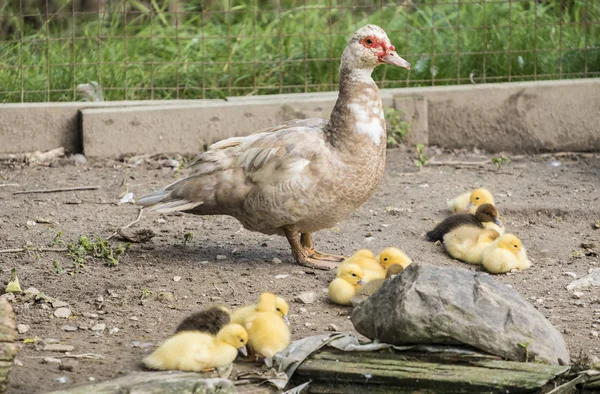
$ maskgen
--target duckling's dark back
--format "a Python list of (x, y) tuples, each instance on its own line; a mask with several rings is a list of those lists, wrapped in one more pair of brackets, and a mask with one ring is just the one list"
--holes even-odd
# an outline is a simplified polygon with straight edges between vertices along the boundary
[(231, 322), (231, 317), (229, 311), (225, 308), (221, 306), (214, 306), (209, 308), (192, 314), (186, 317), (178, 326), (175, 331), (177, 333), (184, 331), (197, 331), (209, 333), (215, 336), (221, 328)]
[(478, 228), (482, 228), (484, 227), (480, 221), (475, 215), (467, 213), (462, 213), (449, 216), (436, 226), (433, 230), (429, 231), (426, 235), (427, 240), (433, 242), (438, 241), (442, 241), (445, 234), (451, 231), (456, 228), (464, 225), (477, 227)]

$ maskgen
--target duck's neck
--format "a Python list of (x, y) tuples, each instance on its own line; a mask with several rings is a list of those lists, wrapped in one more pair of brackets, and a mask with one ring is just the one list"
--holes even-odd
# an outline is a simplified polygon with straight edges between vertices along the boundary
[(385, 120), (378, 88), (371, 76), (371, 69), (352, 69), (341, 66), (340, 72), (339, 95), (328, 124), (325, 130), (329, 140), (334, 145), (339, 145), (358, 142), (362, 144), (366, 143), (378, 146), (385, 144), (386, 135), (385, 128)]

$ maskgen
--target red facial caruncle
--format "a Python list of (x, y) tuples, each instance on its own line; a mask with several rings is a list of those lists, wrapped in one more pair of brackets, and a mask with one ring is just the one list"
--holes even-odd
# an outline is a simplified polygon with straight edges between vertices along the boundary
[(379, 63), (386, 63), (405, 68), (410, 70), (410, 63), (409, 63), (400, 57), (398, 55), (395, 51), (395, 47), (389, 43), (386, 39), (380, 39), (375, 36), (368, 36), (359, 41), (363, 46), (367, 48), (372, 48), (374, 49), (381, 48), (381, 51), (375, 53), (377, 57)]

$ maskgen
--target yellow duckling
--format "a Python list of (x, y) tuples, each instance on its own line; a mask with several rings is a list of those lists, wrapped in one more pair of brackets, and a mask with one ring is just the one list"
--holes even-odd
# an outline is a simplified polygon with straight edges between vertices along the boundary
[(260, 300), (257, 311), (247, 318), (245, 325), (248, 335), (248, 345), (256, 356), (262, 356), (267, 367), (272, 367), (272, 357), (278, 352), (286, 348), (289, 344), (291, 340), (291, 333), (288, 325), (281, 317), (280, 313), (272, 311), (272, 305), (269, 311), (260, 311), (263, 309)]
[[(271, 293), (262, 293), (259, 297), (259, 301), (257, 304), (253, 304), (238, 308), (233, 311), (231, 315), (231, 319), (232, 323), (236, 323), (244, 326), (247, 320), (252, 314), (256, 312), (262, 300), (262, 311), (275, 311), (281, 316), (288, 325), (289, 323), (288, 315), (289, 309), (289, 305), (284, 299)], [(274, 296), (274, 303), (272, 303), (272, 299)]]
[(482, 263), (485, 269), (491, 273), (503, 273), (508, 272), (514, 269), (521, 270), (529, 268), (531, 264), (527, 257), (526, 251), (522, 244), (521, 240), (512, 234), (505, 234), (498, 238), (483, 251), (483, 256)]
[(213, 369), (231, 364), (237, 356), (239, 351), (247, 356), (246, 345), (248, 341), (248, 334), (242, 326), (237, 324), (229, 324), (221, 329), (216, 336), (196, 331), (182, 331), (169, 338), (151, 354), (143, 359), (143, 363), (150, 369), (161, 370), (175, 370), (199, 372)]
[(498, 232), (492, 229), (483, 229), (467, 225), (463, 225), (452, 230), (444, 235), (443, 242), (445, 248), (449, 255), (456, 259), (473, 264), (481, 264), (483, 252), (492, 242), (500, 236)]
[(358, 288), (355, 296), (351, 300), (352, 305), (356, 306), (363, 302), (367, 298), (373, 294), (381, 288), (386, 280), (393, 278), (397, 275), (403, 272), (404, 268), (401, 264), (391, 264), (387, 269), (385, 279), (380, 279), (369, 282), (362, 286)]
[(351, 264), (355, 264), (359, 266), (363, 269), (363, 279), (367, 282), (373, 280), (385, 278), (386, 271), (379, 263), (375, 255), (369, 250), (363, 249), (358, 251), (352, 256), (340, 264), (337, 271), (338, 276), (345, 265)]
[(351, 305), (351, 300), (360, 286), (366, 283), (363, 277), (364, 273), (363, 269), (359, 266), (355, 264), (345, 264), (339, 271), (338, 276), (329, 284), (328, 291), (329, 299), (333, 302), (340, 305)]
[(385, 249), (380, 253), (378, 258), (381, 266), (387, 271), (389, 267), (395, 264), (398, 264), (405, 268), (413, 262), (402, 250), (394, 247), (390, 247)]
[(483, 188), (478, 188), (470, 192), (464, 193), (449, 201), (448, 202), (448, 209), (453, 213), (468, 212), (474, 214), (476, 211), (478, 206), (485, 203), (495, 205), (493, 195), (487, 190)]

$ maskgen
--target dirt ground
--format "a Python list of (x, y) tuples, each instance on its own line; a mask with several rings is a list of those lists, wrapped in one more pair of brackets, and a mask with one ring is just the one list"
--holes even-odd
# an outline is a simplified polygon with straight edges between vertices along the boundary
[[(99, 259), (87, 259), (85, 266), (70, 276), (73, 260), (63, 252), (0, 253), (0, 276), (5, 284), (15, 266), (23, 289), (33, 286), (54, 299), (66, 302), (74, 315), (67, 319), (53, 317), (53, 308), (42, 302), (13, 301), (18, 323), (31, 326), (21, 339), (37, 338), (41, 341), (23, 344), (10, 377), (9, 393), (37, 393), (111, 378), (140, 368), (140, 359), (175, 329), (179, 321), (190, 312), (217, 301), (233, 307), (255, 301), (260, 291), (273, 291), (290, 300), (305, 291), (317, 292), (317, 301), (307, 305), (291, 302), (290, 316), (294, 339), (327, 331), (333, 323), (340, 331), (351, 331), (350, 309), (330, 304), (326, 298), (326, 289), (334, 274), (294, 265), (285, 239), (245, 231), (236, 220), (225, 217), (199, 217), (178, 214), (164, 215), (147, 213), (132, 229), (149, 228), (157, 234), (148, 244), (133, 244), (116, 266), (108, 266)], [(424, 241), (424, 233), (446, 215), (446, 199), (480, 185), (493, 191), (508, 230), (521, 237), (534, 265), (526, 272), (495, 276), (496, 280), (514, 287), (564, 333), (572, 358), (577, 359), (580, 354), (600, 356), (600, 339), (592, 334), (600, 325), (600, 295), (598, 289), (588, 288), (578, 300), (565, 288), (575, 277), (583, 277), (593, 268), (599, 268), (600, 232), (592, 227), (600, 217), (600, 159), (596, 156), (542, 156), (514, 157), (498, 171), (493, 164), (478, 166), (427, 166), (420, 171), (413, 163), (413, 155), (402, 150), (389, 150), (385, 180), (373, 197), (360, 209), (336, 228), (315, 234), (316, 247), (324, 251), (347, 255), (359, 248), (369, 248), (377, 252), (387, 246), (399, 246), (417, 262), (469, 267), (444, 255), (440, 246)], [(49, 246), (59, 231), (67, 244), (83, 235), (108, 237), (115, 228), (136, 219), (138, 209), (130, 204), (116, 205), (127, 184), (135, 195), (165, 186), (181, 175), (150, 162), (134, 167), (118, 161), (93, 161), (79, 166), (66, 159), (51, 166), (0, 165), (0, 227), (0, 249), (29, 246)], [(73, 354), (95, 353), (104, 357), (96, 360), (80, 359), (70, 371), (60, 370), (58, 364), (44, 363), (42, 358), (59, 354), (41, 350), (49, 337), (74, 347)], [(14, 191), (74, 186), (99, 185), (99, 190), (57, 193), (13, 195)], [(437, 160), (482, 160), (473, 154), (438, 155)], [(103, 331), (89, 329), (97, 324), (106, 324)], [(64, 325), (78, 327), (74, 332), (64, 331)], [(53, 223), (31, 223), (40, 217)], [(185, 233), (192, 235), (184, 246)], [(159, 293), (172, 292), (173, 299)]]

